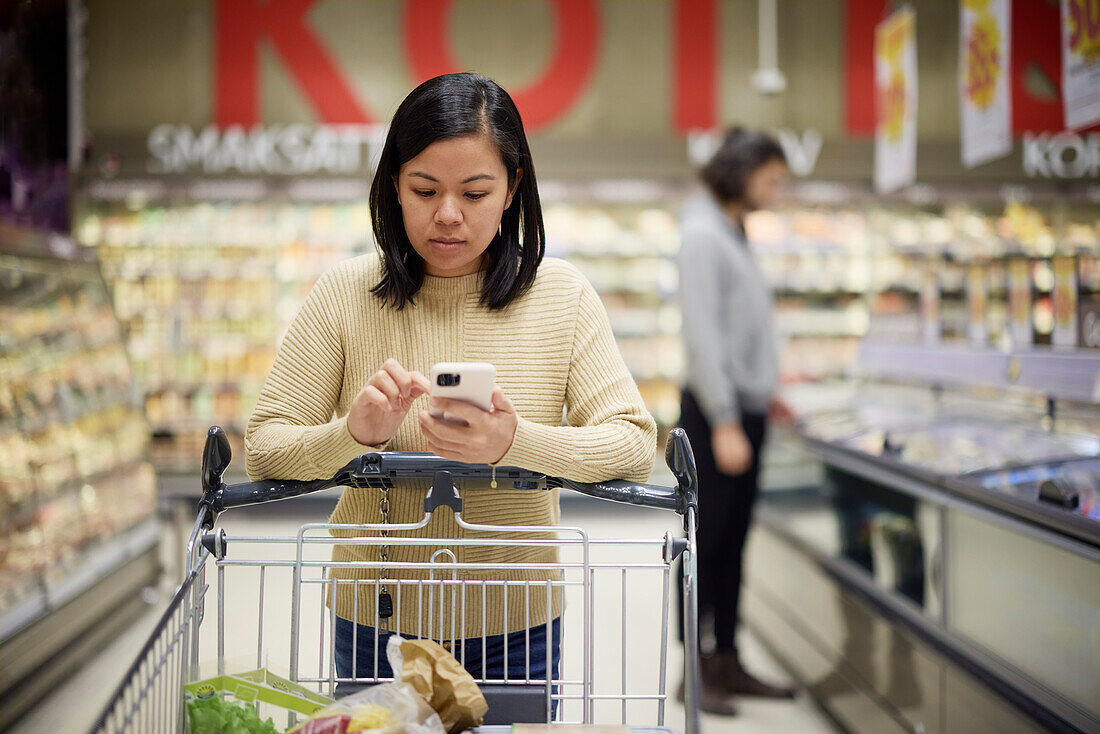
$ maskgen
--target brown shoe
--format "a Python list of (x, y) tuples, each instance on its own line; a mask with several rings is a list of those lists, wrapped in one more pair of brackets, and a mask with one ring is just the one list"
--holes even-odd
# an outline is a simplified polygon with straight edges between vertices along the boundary
[[(737, 716), (737, 709), (732, 697), (719, 689), (704, 683), (699, 695), (699, 709), (704, 712), (724, 716)], [(677, 701), (684, 704), (685, 696), (685, 685), (683, 681), (679, 685), (676, 697)]]
[(728, 694), (769, 698), (788, 699), (794, 698), (796, 692), (790, 688), (777, 686), (766, 683), (749, 674), (741, 665), (736, 653), (730, 652), (722, 652), (713, 656), (711, 665), (721, 683), (722, 690)]

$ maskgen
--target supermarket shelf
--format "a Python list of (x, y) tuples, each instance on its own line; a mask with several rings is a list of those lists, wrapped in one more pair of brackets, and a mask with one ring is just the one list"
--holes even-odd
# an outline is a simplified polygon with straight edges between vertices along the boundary
[(151, 428), (153, 435), (160, 437), (166, 437), (184, 434), (206, 434), (211, 425), (220, 425), (229, 435), (243, 436), (245, 431), (243, 425), (238, 425), (229, 421), (219, 421), (216, 417), (206, 421), (178, 421), (168, 425), (156, 425)]
[(787, 243), (768, 243), (754, 244), (751, 249), (755, 257), (766, 259), (770, 258), (836, 257), (842, 257), (848, 259), (870, 259), (866, 253), (832, 242), (799, 241)]
[(248, 417), (246, 413), (269, 368), (281, 333), (316, 279), (333, 264), (371, 251), (369, 207), (363, 198), (328, 204), (291, 198), (291, 202), (242, 201), (212, 205), (185, 198), (183, 202), (161, 200), (135, 213), (114, 200), (91, 201), (74, 229), (82, 241), (95, 247), (113, 294), (116, 311), (125, 326), (135, 370), (157, 440), (158, 467), (197, 464), (199, 451), (191, 446), (192, 432), (201, 436), (214, 421), (242, 429)]
[[(906, 284), (896, 284), (882, 285), (873, 291), (875, 295), (889, 294), (893, 294), (906, 296), (919, 297), (922, 291), (920, 287)], [(941, 296), (956, 294), (959, 295), (965, 295), (962, 290), (957, 291), (940, 289)]]
[(42, 257), (79, 262), (90, 262), (94, 260), (94, 253), (77, 243), (69, 237), (58, 233), (52, 233), (17, 226), (6, 223), (0, 223), (0, 253), (34, 257)]
[(0, 641), (6, 640), (43, 617), (51, 611), (64, 605), (129, 561), (138, 557), (158, 544), (162, 530), (160, 522), (154, 518), (150, 518), (132, 529), (106, 541), (102, 546), (91, 551), (62, 582), (42, 590), (37, 594), (17, 605), (0, 617)]
[(1100, 404), (1100, 351), (1084, 350), (1065, 351), (1039, 348), (1009, 353), (958, 346), (925, 346), (861, 343), (858, 361), (860, 373), (867, 376), (901, 379), (917, 379), (943, 385), (982, 385), (1001, 388), (1023, 388), (1056, 399)]
[(190, 381), (176, 378), (166, 379), (148, 378), (145, 383), (145, 394), (150, 395), (167, 392), (188, 392), (200, 389), (204, 389), (212, 391), (240, 391), (242, 387), (258, 389), (263, 384), (264, 378), (244, 375), (239, 379), (233, 382), (214, 379), (205, 380), (201, 379)]
[(4, 511), (4, 516), (0, 523), (0, 527), (6, 531), (26, 524), (33, 520), (34, 513), (43, 506), (60, 498), (76, 493), (87, 484), (96, 485), (108, 478), (131, 473), (147, 462), (143, 457), (134, 457), (112, 467), (81, 477), (65, 481), (47, 491), (36, 492), (33, 496), (21, 501), (0, 504)]
[(641, 283), (634, 285), (603, 285), (597, 282), (592, 278), (588, 278), (603, 298), (611, 295), (637, 297), (647, 300), (659, 302), (675, 297), (677, 289), (664, 289), (653, 283)]
[[(86, 398), (72, 400), (72, 406), (55, 410), (67, 423), (77, 423), (90, 416), (118, 407), (141, 410), (140, 402), (119, 402), (116, 396), (121, 390), (113, 393), (108, 389), (100, 389)], [(25, 435), (34, 435), (46, 430), (56, 421), (58, 416), (46, 412), (31, 419), (8, 418), (0, 421), (0, 431), (13, 430), (17, 429)], [(80, 355), (80, 350), (74, 350), (63, 355), (64, 360)]]
[(780, 326), (779, 333), (783, 338), (792, 339), (812, 339), (816, 338), (843, 339), (859, 339), (865, 335), (864, 330), (849, 329), (827, 330), (804, 330), (786, 331)]
[(654, 261), (675, 261), (678, 254), (678, 246), (677, 249), (669, 252), (659, 251), (628, 251), (579, 249), (557, 250), (553, 255), (567, 259), (590, 260), (623, 260), (634, 262), (649, 260)]
[(820, 289), (808, 289), (779, 286), (772, 289), (772, 293), (775, 297), (782, 298), (823, 299), (862, 297), (868, 294), (866, 289), (846, 288)]

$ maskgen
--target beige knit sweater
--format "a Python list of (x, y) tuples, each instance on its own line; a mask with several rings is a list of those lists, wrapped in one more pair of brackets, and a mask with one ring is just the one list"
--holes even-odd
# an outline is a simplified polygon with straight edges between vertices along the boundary
[[(644, 481), (651, 472), (656, 450), (656, 427), (616, 347), (607, 316), (596, 292), (573, 265), (550, 257), (541, 263), (533, 288), (501, 312), (479, 306), (480, 274), (451, 278), (427, 277), (413, 304), (399, 311), (384, 305), (369, 292), (382, 276), (378, 256), (366, 255), (340, 263), (319, 279), (285, 336), (246, 430), (247, 470), (251, 478), (312, 479), (331, 476), (354, 457), (373, 450), (427, 451), (415, 417), (428, 398), (418, 400), (388, 445), (370, 447), (359, 444), (347, 430), (346, 413), (359, 390), (388, 357), (397, 359), (405, 368), (427, 374), (434, 363), (444, 361), (485, 361), (497, 367), (497, 383), (514, 402), (520, 418), (512, 446), (499, 463), (584, 482), (620, 478)], [(502, 585), (467, 585), (465, 610), (454, 619), (461, 638), (517, 631), (546, 622), (546, 579), (561, 577), (551, 570), (463, 571), (461, 579), (531, 581), (530, 588), (510, 586), (507, 616)], [(460, 486), (465, 521), (496, 525), (555, 525), (560, 517), (557, 491), (515, 490), (501, 482), (501, 488)], [(329, 576), (341, 579), (369, 579), (372, 583), (338, 585), (336, 607), (338, 616), (374, 626), (377, 569), (332, 568)], [(454, 546), (458, 562), (495, 564), (556, 562), (556, 548), (503, 546)], [(405, 585), (400, 598), (392, 584), (390, 591), (399, 610), (390, 627), (411, 634), (428, 635), (428, 590)], [(330, 520), (335, 523), (380, 523), (380, 490), (347, 488)], [(390, 490), (390, 524), (422, 520), (426, 483), (408, 483)], [(413, 534), (433, 538), (483, 537), (459, 528), (450, 509), (437, 509), (427, 527)], [(379, 562), (378, 545), (334, 546), (333, 561)], [(436, 547), (390, 545), (389, 561), (427, 562)], [(443, 594), (444, 629), (451, 630), (452, 595)], [(388, 578), (427, 578), (426, 574), (407, 569)], [(440, 606), (433, 600), (434, 629), (438, 639)], [(552, 615), (563, 609), (560, 593), (554, 593)], [(524, 536), (487, 534), (510, 539)]]

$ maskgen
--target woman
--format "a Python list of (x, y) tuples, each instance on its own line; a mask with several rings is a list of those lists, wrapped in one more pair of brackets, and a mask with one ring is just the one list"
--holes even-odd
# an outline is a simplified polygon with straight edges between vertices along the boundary
[[(493, 81), (470, 72), (431, 78), (409, 94), (393, 117), (369, 197), (378, 253), (347, 260), (321, 276), (285, 336), (246, 431), (247, 463), (251, 478), (308, 479), (329, 476), (359, 454), (377, 450), (426, 451), (457, 461), (513, 466), (587, 482), (619, 477), (644, 481), (654, 464), (656, 428), (613, 341), (607, 316), (595, 291), (576, 269), (564, 261), (544, 258), (544, 228), (533, 162), (518, 111), (509, 95)], [(470, 672), (493, 679), (524, 674), (527, 633), (531, 639), (530, 675), (545, 679), (549, 654), (555, 672), (559, 655), (561, 595), (554, 594), (551, 623), (538, 584), (532, 584), (530, 611), (514, 595), (506, 616), (501, 586), (488, 586), (484, 616), (480, 588), (456, 611), (445, 593), (445, 630), (455, 618)], [(372, 580), (356, 586), (341, 583), (336, 594), (336, 665), (340, 678), (374, 677), (376, 625), (410, 634), (429, 630), (427, 603), (419, 610), (417, 589), (388, 586), (384, 600), (374, 586), (377, 570), (335, 568), (331, 576)], [(552, 525), (560, 518), (556, 492), (461, 487), (464, 520), (481, 524)], [(331, 518), (334, 523), (406, 523), (421, 520), (426, 484), (409, 483), (393, 490), (346, 489)], [(490, 412), (459, 402), (427, 400), (429, 368), (442, 361), (483, 361), (497, 366), (497, 383)], [(501, 546), (454, 547), (459, 563), (555, 562), (556, 548)], [(432, 548), (336, 545), (332, 560), (367, 562), (428, 562)], [(481, 537), (458, 526), (452, 512), (435, 512), (421, 537)], [(479, 572), (481, 579), (547, 581), (550, 571)], [(442, 423), (428, 411), (438, 407), (467, 424)], [(547, 651), (546, 622), (553, 624), (551, 649)], [(385, 660), (377, 660), (380, 676), (390, 674)], [(378, 631), (379, 649), (384, 649), (387, 632)], [(401, 578), (427, 578), (405, 570)]]
[(785, 156), (777, 142), (767, 135), (733, 128), (701, 173), (705, 189), (687, 202), (683, 213), (680, 265), (684, 339), (686, 348), (686, 383), (681, 400), (681, 423), (692, 443), (699, 472), (701, 521), (698, 536), (698, 583), (701, 617), (713, 617), (716, 650), (701, 660), (703, 683), (701, 704), (705, 711), (733, 715), (733, 694), (790, 697), (792, 692), (759, 682), (741, 667), (735, 639), (744, 544), (756, 495), (760, 453), (769, 416), (783, 422), (792, 418), (789, 408), (775, 395), (778, 384), (778, 359), (773, 331), (770, 291), (745, 239), (744, 218), (748, 212), (774, 205), (788, 174)]

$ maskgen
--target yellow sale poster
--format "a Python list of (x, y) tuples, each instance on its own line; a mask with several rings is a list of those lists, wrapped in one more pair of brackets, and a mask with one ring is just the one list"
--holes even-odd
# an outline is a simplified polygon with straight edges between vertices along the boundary
[(961, 127), (961, 156), (964, 166), (970, 168), (1008, 154), (1012, 151), (1011, 121), (1011, 100), (1009, 80), (1011, 39), (1011, 0), (964, 0), (960, 5), (959, 83)]
[(916, 152), (917, 66), (915, 24), (915, 14), (911, 8), (902, 8), (877, 25), (875, 33), (875, 51), (876, 121), (874, 181), (876, 189), (883, 193), (893, 191), (916, 181)]
[(1066, 129), (1074, 129), (1088, 127), (1100, 121), (1100, 0), (1062, 0), (1061, 7), (1063, 74), (1062, 86)]

